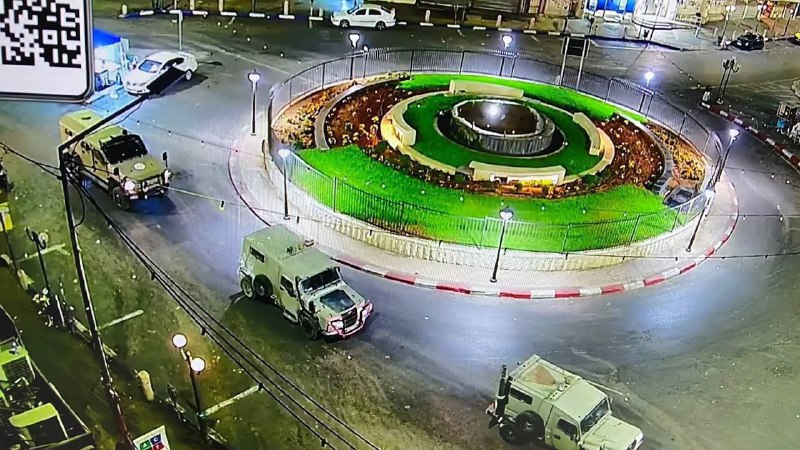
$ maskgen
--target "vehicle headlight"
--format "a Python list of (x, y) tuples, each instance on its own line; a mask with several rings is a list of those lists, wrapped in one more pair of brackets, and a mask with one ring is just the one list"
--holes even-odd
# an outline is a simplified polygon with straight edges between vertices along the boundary
[(124, 181), (122, 186), (125, 191), (130, 192), (134, 191), (136, 187), (136, 183), (132, 180), (127, 180), (125, 181)]
[(168, 182), (171, 178), (173, 174), (172, 173), (169, 169), (166, 169), (163, 173), (163, 177), (165, 182)]

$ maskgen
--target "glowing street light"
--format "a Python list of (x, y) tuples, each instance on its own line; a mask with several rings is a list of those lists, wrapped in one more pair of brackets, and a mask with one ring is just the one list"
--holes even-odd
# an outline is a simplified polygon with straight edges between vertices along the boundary
[(510, 35), (506, 34), (501, 37), (505, 49), (508, 49), (511, 44), (513, 41), (513, 37)]
[(355, 32), (351, 32), (348, 36), (349, 39), (354, 50), (355, 48), (356, 50), (359, 41), (361, 37), (359, 33)]
[(204, 439), (208, 437), (207, 425), (205, 421), (204, 410), (199, 390), (197, 384), (196, 376), (206, 369), (206, 363), (204, 359), (199, 357), (192, 357), (190, 353), (184, 350), (188, 343), (188, 339), (183, 333), (177, 333), (172, 336), (172, 343), (176, 348), (180, 350), (182, 358), (187, 364), (189, 369), (189, 375), (195, 401), (195, 410), (198, 426)]
[(649, 87), (650, 82), (652, 81), (655, 75), (655, 74), (652, 70), (648, 70), (644, 75), (644, 76), (646, 83), (646, 87)]
[(513, 217), (514, 214), (510, 207), (507, 206), (501, 210), (499, 214), (502, 220), (502, 224), (500, 237), (493, 270), (492, 276), (490, 280), (492, 283), (497, 282), (497, 271), (498, 273), (500, 255), (502, 250), (503, 242), (506, 230), (507, 224)]
[(206, 366), (206, 363), (204, 359), (199, 357), (196, 357), (191, 359), (190, 363), (190, 367), (194, 372), (198, 374), (204, 370)]
[(173, 345), (178, 349), (180, 350), (186, 347), (188, 341), (187, 337), (184, 334), (178, 333), (174, 335), (173, 334), (172, 341)]
[(261, 75), (254, 69), (252, 72), (248, 73), (248, 79), (252, 85), (252, 110), (251, 131), (251, 135), (256, 135), (256, 98), (257, 82), (261, 79)]
[(733, 144), (739, 135), (740, 134), (739, 129), (731, 128), (728, 133), (730, 139), (723, 156), (721, 160), (717, 171), (715, 172), (712, 184), (711, 183), (712, 190), (716, 184), (720, 179), (730, 153)]
[(287, 174), (288, 170), (287, 165), (287, 159), (290, 155), (291, 151), (286, 148), (282, 148), (278, 150), (278, 154), (282, 161), (283, 176), (284, 196), (284, 220), (290, 220), (288, 209), (288, 187)]

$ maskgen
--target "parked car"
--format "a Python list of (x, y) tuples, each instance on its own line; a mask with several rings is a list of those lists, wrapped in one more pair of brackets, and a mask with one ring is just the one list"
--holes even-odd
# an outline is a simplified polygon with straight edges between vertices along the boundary
[(331, 16), (331, 23), (335, 26), (343, 28), (347, 28), (351, 26), (374, 28), (381, 30), (387, 27), (393, 27), (396, 23), (395, 12), (382, 6), (373, 4), (363, 4), (363, 5), (344, 11), (334, 12)]
[(732, 45), (740, 49), (745, 50), (760, 50), (764, 48), (764, 38), (760, 35), (750, 32), (746, 32), (733, 41)]
[(165, 72), (168, 67), (173, 67), (184, 72), (184, 77), (187, 81), (191, 79), (198, 66), (195, 56), (189, 53), (185, 52), (159, 51), (145, 58), (137, 64), (126, 75), (123, 81), (123, 86), (126, 91), (132, 94), (144, 94), (148, 92), (147, 86), (161, 74)]
[(694, 192), (683, 187), (679, 186), (673, 189), (666, 197), (664, 203), (669, 207), (675, 207), (686, 203), (692, 199), (694, 195)]

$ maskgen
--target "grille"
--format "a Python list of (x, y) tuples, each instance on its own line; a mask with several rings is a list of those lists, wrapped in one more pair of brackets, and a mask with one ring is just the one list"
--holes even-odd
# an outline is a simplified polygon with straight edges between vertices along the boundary
[(142, 187), (144, 188), (148, 188), (162, 184), (161, 183), (161, 178), (159, 175), (158, 177), (154, 177), (143, 181), (142, 183)]
[(33, 381), (34, 377), (30, 366), (25, 356), (9, 362), (4, 365), (3, 368), (9, 382), (14, 382), (22, 378), (23, 378), (29, 383)]
[(348, 328), (356, 324), (358, 319), (358, 315), (357, 308), (353, 308), (348, 312), (344, 313), (342, 316), (343, 323), (345, 328)]

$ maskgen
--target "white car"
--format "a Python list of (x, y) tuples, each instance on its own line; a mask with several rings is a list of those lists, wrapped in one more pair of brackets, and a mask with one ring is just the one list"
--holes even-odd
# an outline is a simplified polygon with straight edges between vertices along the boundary
[(197, 69), (198, 65), (196, 58), (191, 54), (184, 52), (161, 51), (153, 54), (145, 58), (126, 74), (123, 81), (123, 86), (126, 91), (132, 94), (144, 94), (148, 92), (147, 86), (153, 81), (169, 67), (173, 66), (178, 69), (185, 72), (185, 80), (190, 80)]
[(345, 28), (352, 26), (375, 28), (381, 30), (387, 27), (393, 27), (396, 23), (395, 12), (382, 6), (373, 4), (363, 4), (363, 5), (344, 11), (334, 12), (331, 16), (331, 23), (335, 26)]

